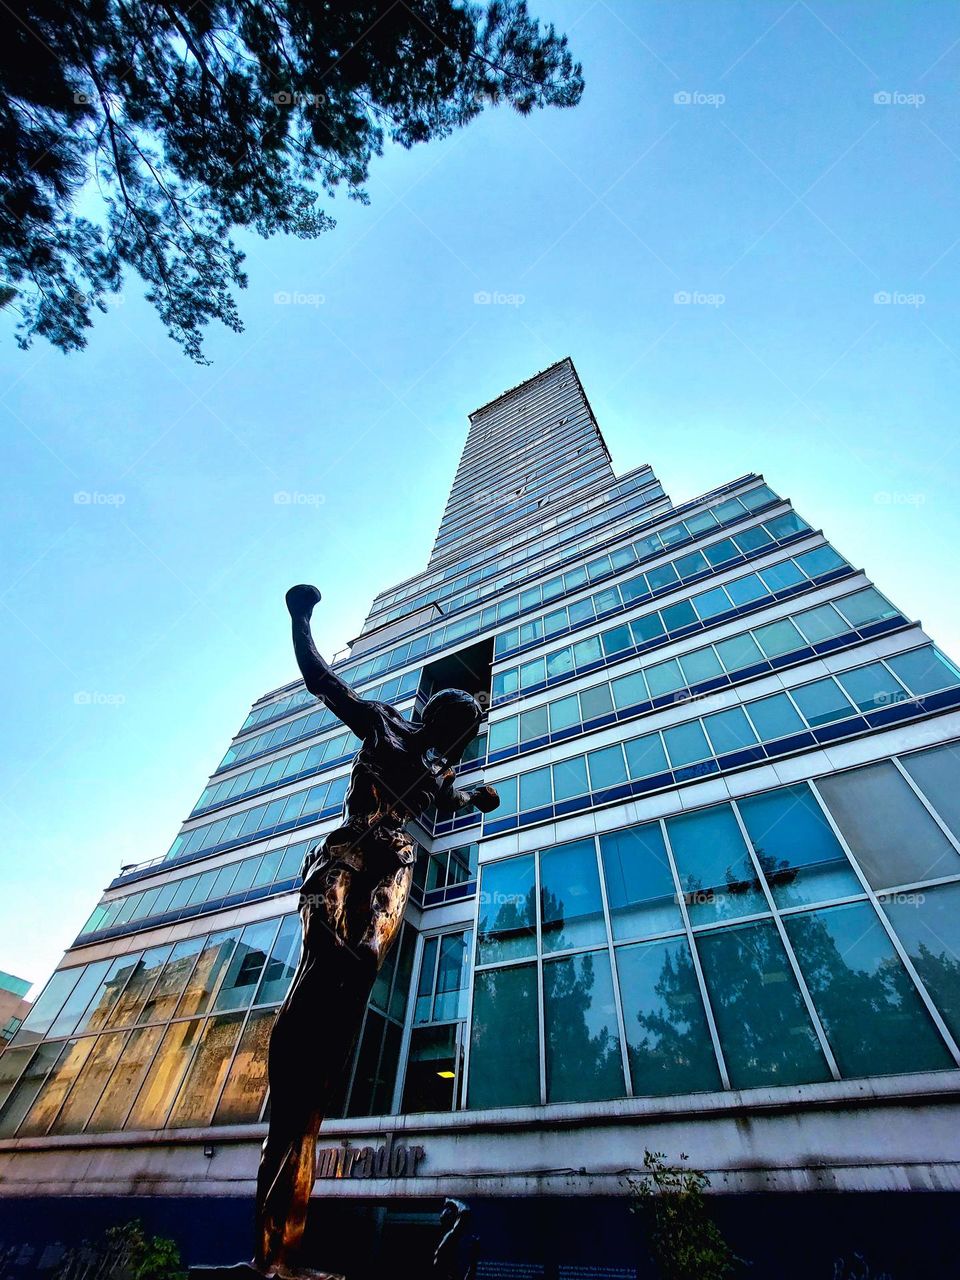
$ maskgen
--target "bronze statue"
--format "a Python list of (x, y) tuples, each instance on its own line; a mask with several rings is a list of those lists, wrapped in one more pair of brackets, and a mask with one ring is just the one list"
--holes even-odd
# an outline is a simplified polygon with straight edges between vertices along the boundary
[(453, 769), (479, 728), (483, 712), (471, 694), (450, 688), (434, 694), (425, 705), (420, 724), (411, 723), (390, 705), (362, 699), (336, 675), (314, 647), (309, 618), (322, 596), (314, 586), (298, 585), (287, 592), (286, 601), (292, 620), (294, 650), (305, 684), (361, 740), (344, 803), (344, 821), (306, 856), (300, 902), (303, 938), (299, 964), (272, 1031), (269, 1053), (270, 1118), (258, 1173), (255, 1266), (262, 1272), (297, 1274), (297, 1252), (303, 1236), (315, 1174), (316, 1139), (327, 1106), (341, 1084), (375, 978), (399, 932), (412, 880), (415, 845), (404, 824), (430, 806), (447, 815), (471, 806), (488, 813), (500, 804), (496, 792), (487, 786), (458, 791)]

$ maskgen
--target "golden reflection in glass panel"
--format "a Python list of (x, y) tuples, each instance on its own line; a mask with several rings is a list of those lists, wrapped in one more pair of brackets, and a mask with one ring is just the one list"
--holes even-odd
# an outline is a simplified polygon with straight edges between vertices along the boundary
[(195, 1127), (209, 1124), (239, 1035), (244, 1016), (240, 1011), (207, 1019), (203, 1034), (168, 1121), (169, 1127)]
[(73, 1029), (77, 1033), (102, 1030), (113, 1007), (140, 958), (141, 951), (133, 954), (116, 957), (91, 999), (89, 1004)]
[(189, 1063), (203, 1020), (171, 1024), (167, 1029), (159, 1049), (125, 1124), (124, 1129), (158, 1129), (163, 1127), (170, 1106)]
[(164, 1031), (163, 1026), (153, 1026), (133, 1031), (88, 1122), (87, 1131), (110, 1131), (122, 1129), (125, 1118), (145, 1076)]
[(153, 989), (140, 1012), (138, 1023), (167, 1022), (172, 1018), (176, 1005), (193, 970), (204, 941), (203, 935), (183, 940), (175, 945), (161, 972)]
[(278, 1009), (272, 1008), (252, 1013), (243, 1032), (238, 1049), (214, 1117), (214, 1124), (252, 1123), (258, 1120), (267, 1087), (267, 1055), (270, 1035)]
[(233, 953), (239, 931), (225, 930), (208, 938), (198, 959), (179, 1004), (176, 1016), (181, 1017), (203, 1013), (207, 1008), (212, 994)]
[(81, 1131), (95, 1106), (127, 1039), (127, 1032), (113, 1032), (99, 1036), (93, 1049), (79, 1073), (75, 1083), (57, 1117), (50, 1128), (49, 1133), (75, 1133)]
[(85, 1063), (95, 1043), (95, 1037), (89, 1037), (65, 1042), (61, 1053), (44, 1086), (19, 1130), (19, 1136), (44, 1135), (59, 1110), (63, 1101)]
[(138, 1015), (145, 1000), (150, 993), (171, 950), (169, 945), (152, 948), (144, 952), (133, 971), (109, 1016), (105, 1026), (112, 1028), (130, 1026), (139, 1020)]

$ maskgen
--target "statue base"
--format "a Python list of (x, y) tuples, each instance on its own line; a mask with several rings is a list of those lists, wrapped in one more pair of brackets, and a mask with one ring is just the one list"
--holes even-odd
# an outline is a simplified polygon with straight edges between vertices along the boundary
[(341, 1274), (307, 1268), (281, 1268), (265, 1272), (260, 1270), (248, 1261), (231, 1265), (205, 1265), (190, 1267), (188, 1273), (188, 1280), (346, 1280)]

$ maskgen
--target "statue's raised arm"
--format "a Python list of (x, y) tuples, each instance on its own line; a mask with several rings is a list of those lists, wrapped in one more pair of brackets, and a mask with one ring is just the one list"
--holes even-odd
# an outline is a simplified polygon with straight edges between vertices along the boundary
[(321, 592), (313, 585), (299, 584), (287, 590), (285, 601), (291, 618), (294, 652), (307, 690), (322, 701), (358, 738), (364, 738), (371, 728), (372, 718), (369, 705), (355, 694), (347, 684), (339, 678), (316, 648), (311, 632), (310, 621), (314, 608), (321, 599)]

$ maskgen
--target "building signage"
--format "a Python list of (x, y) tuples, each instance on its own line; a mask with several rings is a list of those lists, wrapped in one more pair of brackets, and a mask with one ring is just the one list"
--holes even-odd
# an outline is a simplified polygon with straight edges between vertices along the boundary
[(318, 1149), (316, 1174), (317, 1178), (357, 1178), (380, 1179), (410, 1177), (415, 1176), (426, 1150), (420, 1145), (406, 1146), (395, 1142), (391, 1134), (379, 1148), (369, 1146), (357, 1147), (343, 1146)]

